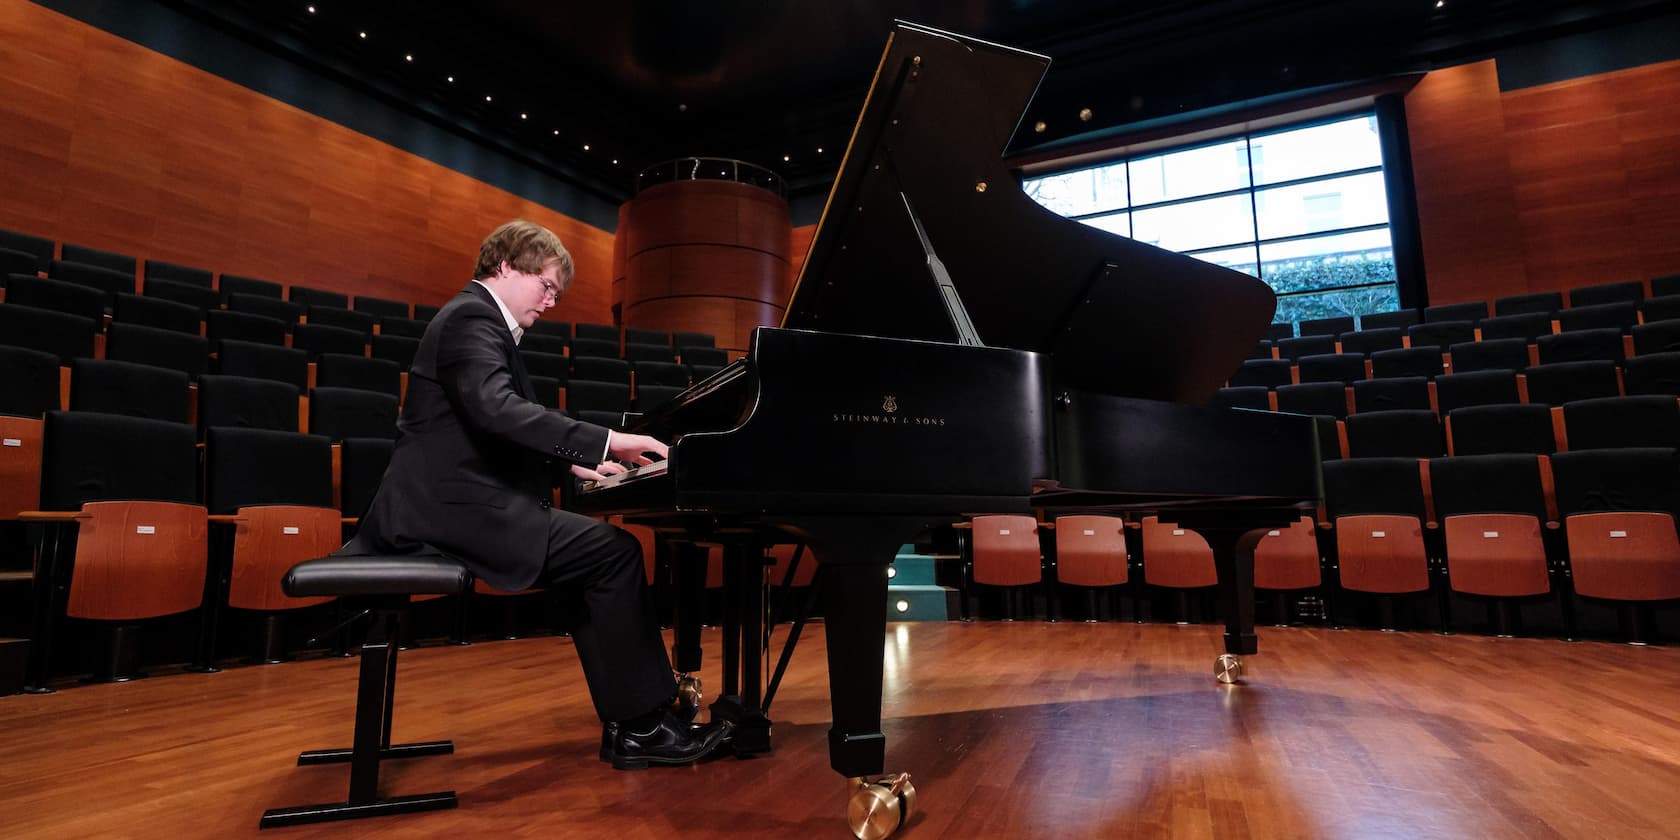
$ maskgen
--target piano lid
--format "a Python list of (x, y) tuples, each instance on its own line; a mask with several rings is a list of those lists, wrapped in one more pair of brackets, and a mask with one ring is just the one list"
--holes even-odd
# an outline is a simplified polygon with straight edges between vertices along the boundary
[(1045, 56), (901, 21), (895, 24), (784, 316), (783, 327), (947, 342), (961, 340), (962, 317), (953, 317), (935, 281), (917, 224), (945, 270), (975, 332), (985, 345), (1053, 353), (1056, 380), (1061, 385), (1119, 395), (1193, 403), (1204, 403), (1247, 355), (1272, 319), (1276, 296), (1259, 279), (1064, 219), (1029, 199), (1001, 157), (1050, 61)]

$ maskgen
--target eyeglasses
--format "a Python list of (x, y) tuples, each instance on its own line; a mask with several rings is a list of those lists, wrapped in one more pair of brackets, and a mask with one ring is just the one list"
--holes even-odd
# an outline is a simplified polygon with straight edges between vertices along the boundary
[(538, 280), (543, 289), (544, 295), (544, 299), (550, 302), (557, 302), (562, 292), (561, 288), (555, 283), (547, 278), (535, 274), (531, 276)]

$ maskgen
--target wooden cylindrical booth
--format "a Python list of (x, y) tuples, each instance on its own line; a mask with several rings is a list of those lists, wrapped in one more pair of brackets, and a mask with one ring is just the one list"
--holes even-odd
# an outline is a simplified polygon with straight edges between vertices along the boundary
[[(789, 206), (778, 190), (779, 181), (765, 171), (732, 161), (689, 159), (686, 166), (665, 164), (677, 177), (644, 187), (621, 208), (614, 252), (614, 311), (624, 327), (707, 333), (716, 336), (717, 346), (737, 354), (746, 351), (754, 326), (779, 324), (791, 293), (791, 228)], [(749, 168), (751, 174), (731, 178)]]

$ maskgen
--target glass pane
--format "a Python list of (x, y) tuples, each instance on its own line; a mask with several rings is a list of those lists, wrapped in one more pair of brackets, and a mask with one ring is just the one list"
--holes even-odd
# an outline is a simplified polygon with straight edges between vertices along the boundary
[(1132, 202), (1134, 206), (1233, 190), (1249, 186), (1246, 138), (1138, 160), (1131, 162)]
[(1388, 223), (1388, 212), (1382, 172), (1361, 174), (1257, 191), (1255, 196), (1260, 238), (1265, 239), (1294, 236), (1326, 230)]
[(1255, 247), (1251, 244), (1240, 247), (1200, 252), (1189, 254), (1197, 259), (1236, 270), (1254, 276), (1259, 276), (1259, 269)]
[(1375, 114), (1342, 121), (1256, 137), (1251, 142), (1255, 184), (1261, 185), (1381, 165), (1382, 159)]
[(1062, 216), (1080, 215), (1127, 207), (1126, 166), (1121, 163), (1109, 166), (1064, 173), (1023, 181), (1023, 189), (1028, 195), (1043, 206)]
[(1391, 283), (1362, 289), (1302, 294), (1280, 297), (1274, 322), (1295, 322), (1308, 319), (1372, 314), (1398, 309), (1397, 287)]
[(1136, 211), (1132, 212), (1133, 238), (1170, 250), (1182, 252), (1236, 244), (1254, 240), (1253, 220), (1249, 196), (1244, 194)]
[[(1336, 235), (1262, 246), (1260, 250), (1262, 277), (1279, 295), (1279, 321), (1381, 312), (1398, 307), (1392, 249), (1388, 230)], [(1326, 288), (1357, 284), (1382, 284), (1366, 288), (1319, 294), (1296, 294)]]
[(1121, 212), (1104, 216), (1087, 218), (1080, 221), (1085, 224), (1123, 236), (1131, 237), (1130, 213)]

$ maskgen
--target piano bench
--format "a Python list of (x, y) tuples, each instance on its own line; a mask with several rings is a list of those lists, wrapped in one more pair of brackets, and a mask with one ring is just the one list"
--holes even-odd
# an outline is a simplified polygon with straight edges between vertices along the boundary
[(337, 596), (354, 612), (372, 615), (361, 653), (352, 747), (303, 752), (298, 759), (299, 766), (348, 762), (351, 766), (349, 793), (344, 802), (271, 809), (261, 817), (260, 828), (266, 828), (456, 807), (455, 791), (385, 798), (378, 795), (379, 767), (381, 760), (453, 753), (451, 740), (391, 745), (391, 721), (398, 649), (398, 628), (411, 596), (461, 594), (472, 588), (473, 576), (459, 560), (436, 554), (334, 556), (306, 561), (291, 568), (282, 580), (282, 588), (290, 597)]

